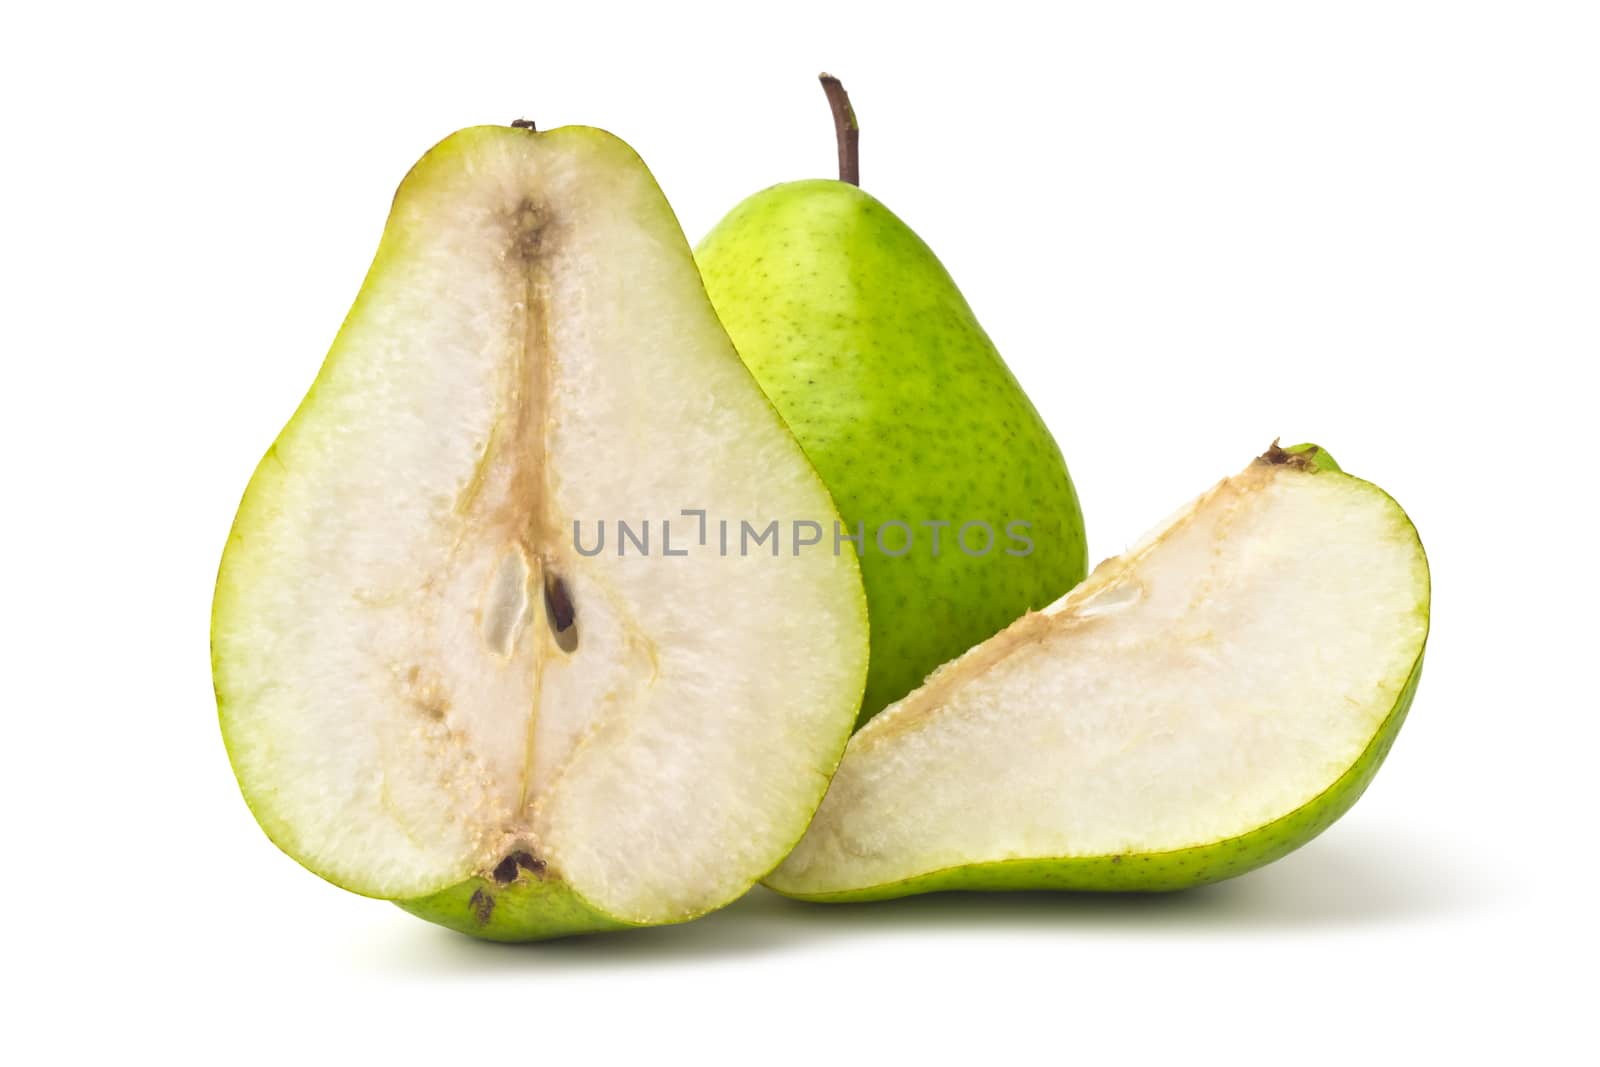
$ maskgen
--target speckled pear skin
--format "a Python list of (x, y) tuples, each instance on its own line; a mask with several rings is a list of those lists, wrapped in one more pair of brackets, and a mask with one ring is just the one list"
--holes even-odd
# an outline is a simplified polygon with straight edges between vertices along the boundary
[(543, 940), (577, 934), (631, 928), (633, 924), (622, 922), (595, 910), (549, 871), (534, 871), (519, 867), (510, 881), (503, 883), (492, 878), (474, 877), (429, 896), (394, 902), (409, 913), (477, 938), (503, 942), (523, 942)]
[[(934, 668), (992, 635), (1026, 612), (1053, 602), (1085, 576), (1087, 560), (1082, 513), (1060, 449), (939, 260), (911, 229), (874, 198), (853, 185), (831, 180), (803, 180), (769, 188), (740, 203), (707, 236), (695, 252), (710, 298), (743, 359), (789, 425), (833, 495), (849, 533), (864, 522), (861, 568), (869, 604), (871, 655), (860, 723), (917, 686)], [(961, 523), (985, 521), (996, 531), (993, 549), (979, 559), (962, 554), (955, 541)], [(881, 523), (908, 523), (917, 539), (910, 552), (894, 559), (873, 543)], [(1006, 536), (1007, 522), (1029, 522), (1030, 555)], [(905, 531), (892, 526), (882, 533), (889, 551), (900, 551)], [(927, 521), (945, 521), (936, 558)], [(983, 546), (983, 530), (974, 526), (967, 537), (973, 549)]]
[(1277, 860), (1312, 840), (1348, 811), (1369, 785), (1389, 751), (1409, 709), (1421, 675), (1422, 660), (1420, 655), (1391, 713), (1360, 758), (1327, 790), (1295, 811), (1248, 833), (1207, 845), (1160, 853), (1070, 858), (1043, 858), (985, 863), (948, 868), (901, 881), (839, 893), (812, 895), (785, 894), (803, 900), (834, 903), (875, 901), (938, 891), (1054, 890), (1104, 892), (1155, 892), (1187, 889), (1232, 878)]

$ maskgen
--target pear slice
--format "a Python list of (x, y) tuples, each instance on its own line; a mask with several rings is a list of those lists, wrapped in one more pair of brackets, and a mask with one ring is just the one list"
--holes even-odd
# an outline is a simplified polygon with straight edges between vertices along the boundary
[(1319, 833), (1351, 806), (1371, 780), (1401, 725), (1416, 687), (1428, 630), (1429, 571), (1416, 531), (1400, 507), (1377, 487), (1343, 473), (1312, 445), (1288, 451), (1277, 448), (1204, 494), (1123, 556), (1103, 563), (1079, 588), (952, 661), (857, 732), (806, 837), (766, 884), (787, 895), (820, 900), (865, 900), (947, 889), (1168, 890), (1232, 877), (1284, 855)]
[(212, 619), (214, 672), (224, 738), (245, 798), (265, 831), (290, 856), (333, 883), (485, 938), (525, 939), (606, 927), (682, 921), (731, 901), (771, 869), (801, 835), (843, 750), (863, 691), (867, 654), (865, 600), (853, 552), (720, 546), (717, 523), (837, 522), (831, 497), (731, 346), (711, 307), (676, 219), (645, 166), (626, 144), (599, 130), (480, 127), (458, 132), (430, 151), (401, 184), (372, 269), (309, 395), (254, 474), (223, 557)]

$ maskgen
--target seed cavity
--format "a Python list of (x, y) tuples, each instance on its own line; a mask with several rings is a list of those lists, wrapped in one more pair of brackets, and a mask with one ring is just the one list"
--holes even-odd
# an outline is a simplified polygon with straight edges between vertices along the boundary
[(1139, 603), (1145, 596), (1144, 584), (1135, 580), (1127, 580), (1111, 586), (1090, 597), (1087, 601), (1079, 605), (1075, 613), (1082, 618), (1087, 618), (1114, 614), (1128, 609)]
[(529, 561), (520, 546), (514, 546), (502, 558), (488, 586), (481, 616), (484, 642), (491, 651), (502, 657), (510, 657), (524, 624), (529, 605), (528, 583), (531, 572)]
[(558, 646), (565, 652), (571, 653), (576, 650), (578, 643), (575, 608), (566, 584), (560, 576), (546, 571), (544, 586), (544, 599), (546, 619)]

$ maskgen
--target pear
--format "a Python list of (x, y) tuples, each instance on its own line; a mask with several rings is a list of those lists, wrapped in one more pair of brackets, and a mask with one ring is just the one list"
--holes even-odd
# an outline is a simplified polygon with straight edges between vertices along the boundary
[(1325, 829), (1358, 799), (1388, 752), (1416, 691), (1429, 624), (1430, 571), (1416, 531), (1397, 503), (1374, 485), (1343, 473), (1314, 447), (1273, 449), (1204, 494), (1125, 554), (1100, 565), (1085, 583), (1042, 612), (1031, 614), (944, 667), (857, 733), (805, 838), (766, 883), (781, 893), (815, 900), (866, 900), (948, 889), (1172, 890), (1229, 878), (1285, 855)]
[(793, 847), (818, 803), (856, 717), (868, 662), (865, 597), (851, 552), (722, 548), (719, 526), (801, 518), (828, 527), (839, 520), (827, 490), (734, 351), (707, 299), (677, 220), (641, 159), (611, 134), (578, 126), (541, 132), (522, 125), (464, 129), (430, 150), (400, 185), (374, 263), (313, 387), (250, 481), (219, 568), (212, 632), (215, 685), (227, 749), (248, 806), (276, 845), (325, 880), (476, 936), (507, 941), (686, 920), (737, 898)]
[(713, 303), (740, 354), (797, 437), (833, 494), (859, 556), (870, 608), (871, 656), (861, 721), (918, 685), (935, 667), (999, 630), (1025, 611), (1051, 603), (1085, 576), (1086, 546), (1079, 502), (1060, 450), (938, 258), (908, 226), (859, 186), (856, 118), (837, 79), (822, 75), (837, 125), (841, 180), (799, 180), (760, 191), (739, 204), (706, 236), (695, 254)]

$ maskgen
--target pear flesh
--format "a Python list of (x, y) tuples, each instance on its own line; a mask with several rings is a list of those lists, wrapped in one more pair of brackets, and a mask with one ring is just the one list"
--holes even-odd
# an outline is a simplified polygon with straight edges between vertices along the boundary
[(805, 838), (766, 884), (787, 895), (824, 900), (876, 899), (939, 889), (1175, 889), (1231, 877), (1283, 855), (1321, 831), (1355, 802), (1387, 752), (1415, 691), (1428, 629), (1430, 574), (1417, 533), (1400, 507), (1377, 487), (1341, 472), (1313, 449), (1273, 450), (1196, 500), (1124, 556), (1106, 561), (1078, 588), (1042, 612), (1031, 614), (944, 667), (857, 733)]
[[(212, 660), (225, 740), (244, 794), (263, 829), (290, 855), (329, 881), (487, 938), (523, 939), (611, 926), (682, 921), (730, 901), (770, 870), (800, 836), (842, 751), (867, 670), (865, 601), (854, 556), (830, 552), (723, 554), (701, 525), (706, 519), (838, 521), (829, 494), (735, 353), (709, 304), (678, 223), (645, 166), (624, 143), (599, 130), (478, 127), (455, 134), (430, 151), (401, 185), (371, 271), (311, 391), (251, 480), (223, 559), (214, 607)], [(654, 525), (650, 553), (616, 537), (618, 521)], [(590, 550), (603, 522), (613, 535), (598, 554)]]

